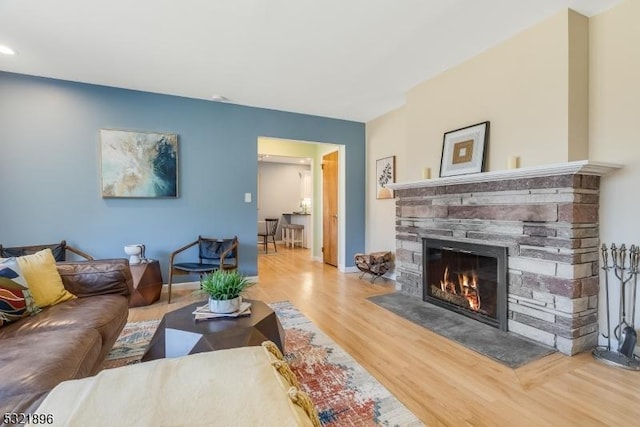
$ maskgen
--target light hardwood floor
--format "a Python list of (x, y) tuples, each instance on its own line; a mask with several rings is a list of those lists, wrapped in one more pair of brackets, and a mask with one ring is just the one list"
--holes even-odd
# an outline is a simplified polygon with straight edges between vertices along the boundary
[[(333, 267), (312, 261), (308, 250), (279, 247), (277, 255), (259, 255), (259, 284), (251, 289), (249, 296), (267, 302), (287, 300), (291, 302), (362, 365), (428, 426), (640, 426), (640, 373), (614, 368), (594, 361), (589, 352), (572, 357), (554, 354), (515, 370), (506, 367), (412, 323), (368, 301), (368, 297), (394, 291), (393, 282), (376, 281), (373, 285), (355, 273), (343, 274)], [(174, 290), (173, 303), (168, 306), (164, 292), (160, 301), (148, 307), (131, 309), (130, 321), (160, 318), (163, 314), (193, 301), (193, 290)]]

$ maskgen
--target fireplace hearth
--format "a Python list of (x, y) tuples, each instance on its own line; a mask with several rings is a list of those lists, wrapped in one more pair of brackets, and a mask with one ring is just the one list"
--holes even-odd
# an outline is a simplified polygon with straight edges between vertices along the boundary
[(507, 247), (429, 238), (423, 238), (423, 300), (505, 331), (507, 330)]

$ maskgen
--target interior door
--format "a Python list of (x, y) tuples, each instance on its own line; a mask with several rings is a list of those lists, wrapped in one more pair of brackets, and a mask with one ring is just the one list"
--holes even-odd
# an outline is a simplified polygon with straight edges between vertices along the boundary
[(322, 169), (323, 189), (323, 262), (337, 267), (338, 263), (337, 249), (338, 245), (338, 152), (336, 151), (323, 156)]

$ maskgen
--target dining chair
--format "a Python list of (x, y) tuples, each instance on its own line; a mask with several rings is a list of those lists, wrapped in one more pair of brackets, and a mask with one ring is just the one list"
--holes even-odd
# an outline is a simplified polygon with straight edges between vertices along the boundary
[(277, 250), (275, 238), (279, 220), (278, 218), (265, 218), (265, 232), (258, 232), (258, 237), (262, 239), (262, 244), (264, 248), (265, 253), (268, 253), (268, 242), (270, 237), (272, 240), (275, 252), (277, 252)]

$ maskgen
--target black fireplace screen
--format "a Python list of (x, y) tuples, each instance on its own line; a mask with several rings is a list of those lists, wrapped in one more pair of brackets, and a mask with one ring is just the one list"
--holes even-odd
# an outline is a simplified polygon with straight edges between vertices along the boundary
[(425, 301), (433, 303), (501, 329), (506, 330), (506, 303), (507, 299), (506, 282), (506, 271), (507, 249), (503, 247), (424, 238), (423, 243), (424, 254), (423, 297)]

